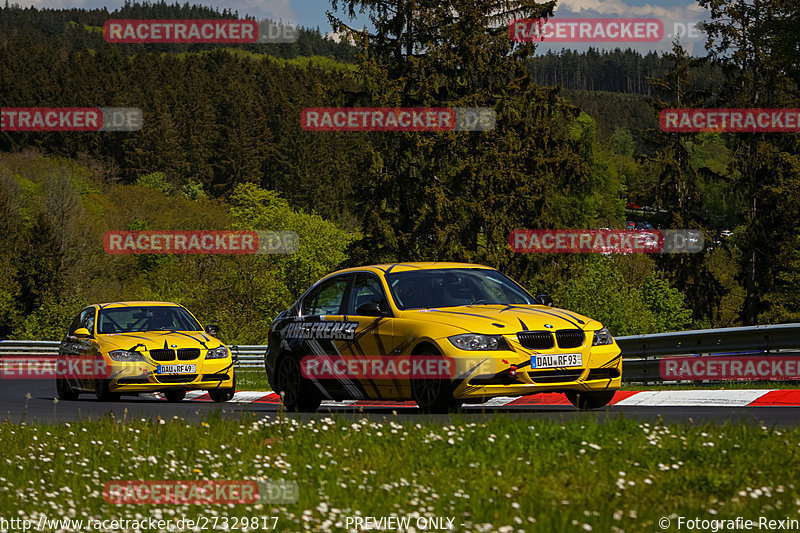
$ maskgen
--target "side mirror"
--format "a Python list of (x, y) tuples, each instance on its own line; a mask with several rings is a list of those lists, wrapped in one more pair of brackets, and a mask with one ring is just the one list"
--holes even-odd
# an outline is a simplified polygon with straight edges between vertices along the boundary
[(215, 337), (218, 335), (219, 331), (219, 327), (215, 324), (209, 324), (205, 326), (205, 331), (210, 335)]
[(86, 339), (91, 337), (91, 334), (87, 328), (78, 328), (73, 332), (73, 336), (78, 338), (81, 339)]
[(386, 314), (381, 308), (380, 304), (376, 302), (368, 302), (358, 307), (356, 311), (359, 316), (373, 316), (377, 317), (386, 316)]
[(537, 298), (541, 304), (547, 306), (551, 306), (553, 305), (553, 301), (551, 297), (547, 294), (542, 294), (537, 296)]

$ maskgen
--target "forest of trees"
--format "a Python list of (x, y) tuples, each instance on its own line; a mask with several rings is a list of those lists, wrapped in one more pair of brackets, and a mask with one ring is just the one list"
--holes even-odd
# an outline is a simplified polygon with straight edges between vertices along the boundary
[[(624, 51), (618, 48), (610, 51), (600, 50), (590, 47), (587, 51), (581, 52), (565, 49), (557, 53), (550, 51), (532, 58), (529, 64), (530, 71), (534, 82), (543, 85), (559, 85), (567, 89), (614, 92), (649, 96), (653, 95), (653, 88), (647, 79), (660, 77), (672, 67), (672, 61), (665, 55), (652, 52), (643, 55), (639, 52), (629, 48)], [(711, 88), (722, 82), (724, 77), (718, 65), (707, 62), (699, 62), (692, 73), (694, 85)]]
[[(0, 132), (0, 238), (10, 243), (0, 255), (0, 273), (12, 283), (0, 289), (0, 336), (56, 338), (69, 310), (90, 301), (148, 297), (177, 300), (222, 323), (238, 342), (260, 342), (272, 317), (316, 277), (338, 266), (386, 261), (449, 260), (476, 262), (498, 267), (534, 291), (553, 293), (557, 304), (597, 317), (621, 334), (800, 320), (800, 265), (797, 183), (800, 177), (796, 134), (666, 134), (657, 129), (658, 112), (665, 107), (798, 107), (797, 36), (791, 31), (798, 12), (775, 0), (769, 17), (750, 12), (741, 21), (755, 45), (734, 41), (724, 25), (710, 27), (709, 57), (692, 58), (679, 48), (660, 56), (624, 51), (535, 55), (535, 46), (513, 42), (493, 29), (497, 5), (451, 0), (427, 8), (404, 0), (388, 2), (404, 8), (381, 12), (374, 0), (333, 0), (334, 23), (355, 45), (340, 45), (311, 30), (292, 45), (108, 45), (97, 32), (106, 18), (207, 18), (240, 16), (194, 6), (128, 4), (118, 12), (0, 8), (0, 106), (123, 106), (143, 109), (145, 126), (140, 132), (66, 133)], [(624, 227), (627, 201), (660, 209), (661, 227), (703, 229), (710, 248), (692, 255), (591, 257), (514, 254), (507, 245), (508, 232), (516, 228)], [(285, 219), (326, 228), (309, 235), (304, 254), (294, 258), (106, 257), (99, 236), (107, 229), (276, 228)], [(498, 112), (497, 128), (489, 132), (307, 132), (299, 127), (300, 110), (318, 106), (489, 106)], [(373, 16), (373, 34), (346, 28), (346, 12), (364, 7)], [(523, 0), (513, 16), (546, 17), (551, 6)], [(248, 201), (261, 211), (257, 221), (238, 219)], [(716, 240), (720, 229), (735, 229), (732, 239)], [(719, 16), (740, 16), (714, 1)], [(731, 55), (732, 41), (745, 52)]]

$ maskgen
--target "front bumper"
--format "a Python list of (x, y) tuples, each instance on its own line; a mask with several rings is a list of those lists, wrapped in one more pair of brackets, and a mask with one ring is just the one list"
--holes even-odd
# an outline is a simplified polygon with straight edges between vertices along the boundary
[[(621, 387), (622, 361), (620, 347), (615, 343), (601, 346), (584, 346), (572, 349), (529, 350), (515, 343), (508, 343), (513, 350), (480, 353), (449, 349), (445, 356), (454, 360), (456, 370), (453, 397), (462, 400), (482, 400), (499, 396), (519, 396), (544, 392), (589, 391), (601, 391), (616, 390)], [(544, 355), (580, 352), (582, 356), (582, 365), (574, 367), (535, 369), (530, 365), (531, 355)]]
[(203, 390), (224, 389), (233, 388), (234, 372), (232, 357), (217, 359), (201, 359), (185, 361), (180, 361), (179, 364), (195, 365), (195, 373), (169, 374), (156, 374), (157, 364), (178, 364), (173, 362), (128, 362), (106, 361), (111, 367), (110, 390), (117, 392), (149, 392), (172, 389), (189, 390)]

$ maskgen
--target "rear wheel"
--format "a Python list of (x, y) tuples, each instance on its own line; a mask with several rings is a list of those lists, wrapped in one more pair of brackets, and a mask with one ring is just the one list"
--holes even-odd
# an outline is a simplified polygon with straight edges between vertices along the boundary
[(68, 379), (60, 378), (56, 378), (56, 387), (57, 397), (61, 400), (68, 400), (72, 401), (77, 399), (79, 394), (74, 390), (70, 384)]
[(180, 390), (168, 390), (163, 392), (168, 402), (175, 403), (183, 401), (186, 395), (186, 391)]
[[(439, 379), (435, 378), (427, 379), (412, 378), (411, 382), (412, 396), (422, 411), (428, 413), (446, 413), (458, 410), (464, 402), (453, 399), (452, 390), (452, 381), (449, 379)], [(419, 356), (435, 357), (440, 355), (430, 351), (426, 351), (415, 355)]]
[(569, 391), (565, 393), (568, 400), (577, 408), (581, 410), (586, 410), (602, 408), (609, 404), (613, 398), (616, 391), (583, 392), (573, 391)]
[(281, 396), (283, 404), (288, 411), (313, 412), (319, 408), (322, 400), (322, 395), (309, 380), (305, 379), (301, 374), (299, 363), (289, 355), (283, 357), (278, 361), (276, 374), (277, 388), (277, 393)]
[(110, 402), (115, 401), (119, 401), (121, 394), (119, 393), (115, 393), (110, 390), (110, 380), (95, 380), (95, 393), (98, 400)]

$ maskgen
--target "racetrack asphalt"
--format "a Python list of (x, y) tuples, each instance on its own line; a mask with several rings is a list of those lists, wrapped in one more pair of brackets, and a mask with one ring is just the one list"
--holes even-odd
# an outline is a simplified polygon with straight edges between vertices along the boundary
[[(355, 418), (366, 417), (373, 420), (392, 419), (402, 422), (414, 422), (430, 420), (446, 423), (455, 417), (462, 421), (478, 421), (495, 416), (507, 416), (516, 418), (565, 420), (580, 417), (594, 417), (601, 420), (621, 416), (641, 421), (688, 422), (742, 422), (751, 424), (778, 425), (794, 425), (800, 422), (800, 406), (774, 405), (716, 406), (711, 402), (689, 405), (642, 405), (627, 400), (603, 409), (581, 412), (568, 405), (516, 404), (512, 402), (502, 406), (470, 405), (453, 415), (424, 414), (408, 403), (393, 405), (324, 405), (314, 414), (283, 414), (301, 419), (320, 418), (336, 413)], [(55, 388), (53, 380), (8, 379), (0, 381), (0, 416), (15, 424), (23, 420), (27, 422), (57, 423), (87, 419), (99, 419), (112, 413), (119, 419), (125, 416), (129, 419), (140, 418), (150, 419), (178, 417), (191, 420), (199, 420), (214, 412), (220, 412), (224, 417), (239, 418), (243, 412), (259, 417), (277, 417), (281, 406), (276, 401), (233, 401), (223, 404), (218, 404), (198, 398), (177, 403), (171, 403), (149, 394), (138, 397), (124, 397), (118, 402), (100, 402), (87, 393), (74, 401), (55, 401)]]

